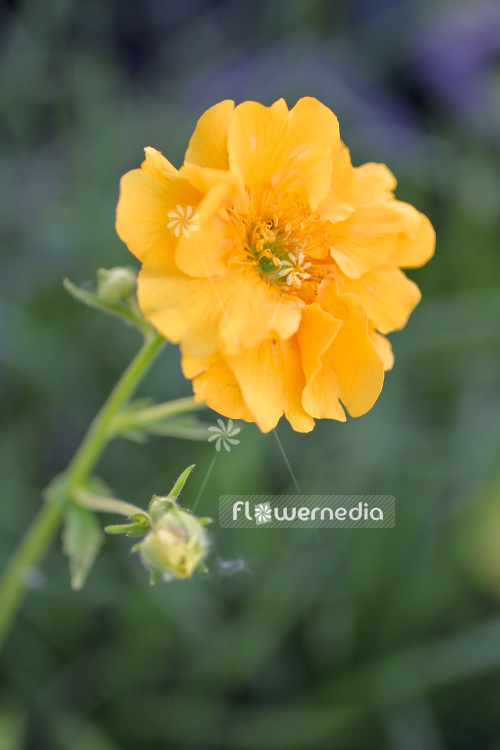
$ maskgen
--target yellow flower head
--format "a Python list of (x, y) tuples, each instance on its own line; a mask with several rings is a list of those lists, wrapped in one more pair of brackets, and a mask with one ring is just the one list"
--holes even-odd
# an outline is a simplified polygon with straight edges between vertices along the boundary
[(147, 147), (144, 164), (122, 177), (116, 224), (118, 234), (143, 265), (138, 278), (138, 301), (144, 315), (166, 339), (181, 344), (183, 374), (192, 380), (196, 398), (227, 417), (255, 421), (264, 433), (273, 428), (284, 413), (296, 431), (311, 431), (315, 418), (345, 419), (344, 406), (353, 417), (368, 412), (381, 391), (385, 371), (393, 365), (390, 343), (382, 334), (403, 327), (420, 297), (419, 289), (399, 268), (421, 266), (434, 254), (435, 235), (429, 220), (412, 206), (394, 199), (395, 178), (384, 165), (371, 163), (353, 168), (348, 151), (340, 139), (336, 115), (314, 98), (302, 98), (290, 112), (282, 98), (269, 108), (254, 102), (223, 101), (203, 113), (191, 138), (183, 166), (178, 171), (155, 149)]

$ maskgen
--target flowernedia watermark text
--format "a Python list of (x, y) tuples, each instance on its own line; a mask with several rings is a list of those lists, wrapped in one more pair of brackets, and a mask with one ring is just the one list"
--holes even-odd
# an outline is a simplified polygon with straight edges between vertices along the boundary
[(392, 528), (395, 524), (395, 497), (390, 495), (226, 495), (219, 498), (219, 523), (220, 527), (263, 528), (296, 528), (300, 527), (309, 528), (329, 527), (334, 528)]

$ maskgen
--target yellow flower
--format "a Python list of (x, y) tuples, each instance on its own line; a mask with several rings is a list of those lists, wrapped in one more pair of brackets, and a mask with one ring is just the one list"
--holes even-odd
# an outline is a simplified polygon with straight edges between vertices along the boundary
[[(434, 253), (435, 235), (429, 220), (413, 207), (394, 198), (395, 179), (385, 165), (370, 163), (355, 169), (340, 138), (337, 119), (329, 109), (313, 98), (302, 98), (290, 112), (282, 98), (269, 108), (254, 102), (222, 102), (207, 110), (198, 122), (182, 166), (178, 171), (154, 148), (147, 148), (143, 165), (122, 177), (116, 231), (143, 265), (138, 278), (138, 301), (144, 315), (168, 340), (180, 343), (184, 376), (193, 380), (194, 395), (224, 416), (256, 422), (264, 433), (273, 428), (284, 413), (296, 431), (312, 430), (315, 418), (345, 419), (344, 406), (353, 417), (369, 411), (381, 391), (385, 370), (393, 366), (392, 350), (384, 334), (402, 327), (421, 296), (417, 286), (399, 269), (423, 265)], [(196, 231), (172, 231), (172, 213), (183, 226), (196, 215)]]

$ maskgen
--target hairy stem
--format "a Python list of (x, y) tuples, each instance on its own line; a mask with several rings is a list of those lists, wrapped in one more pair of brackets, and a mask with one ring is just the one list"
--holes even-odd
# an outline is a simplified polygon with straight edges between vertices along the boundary
[[(67, 490), (68, 496), (87, 480), (111, 437), (110, 424), (112, 419), (131, 395), (145, 375), (164, 343), (160, 336), (151, 331), (146, 334), (143, 345), (121, 376), (104, 404), (91, 424), (88, 431), (74, 457), (63, 475), (67, 482)], [(64, 512), (62, 505), (49, 502), (38, 513), (17, 549), (11, 558), (0, 581), (0, 650), (13, 619), (22, 600), (30, 570), (38, 564), (60, 526)]]

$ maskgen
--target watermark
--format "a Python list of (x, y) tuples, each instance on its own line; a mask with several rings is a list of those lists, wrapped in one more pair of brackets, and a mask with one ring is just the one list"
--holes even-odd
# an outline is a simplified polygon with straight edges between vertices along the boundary
[(177, 237), (179, 238), (181, 231), (185, 237), (189, 237), (190, 233), (199, 230), (197, 222), (199, 218), (199, 214), (195, 212), (195, 208), (188, 204), (184, 209), (181, 205), (177, 205), (175, 210), (170, 211), (166, 214), (170, 220), (166, 227)]
[(218, 426), (212, 426), (208, 427), (208, 430), (213, 433), (208, 438), (208, 442), (215, 441), (215, 446), (217, 451), (220, 452), (222, 445), (228, 453), (231, 449), (231, 445), (238, 445), (241, 441), (233, 437), (241, 432), (241, 428), (237, 427), (234, 427), (232, 418), (227, 420), (227, 426), (221, 418), (217, 419)]
[(224, 495), (219, 498), (219, 526), (226, 528), (348, 528), (392, 528), (395, 524), (395, 497), (390, 495), (300, 495)]

